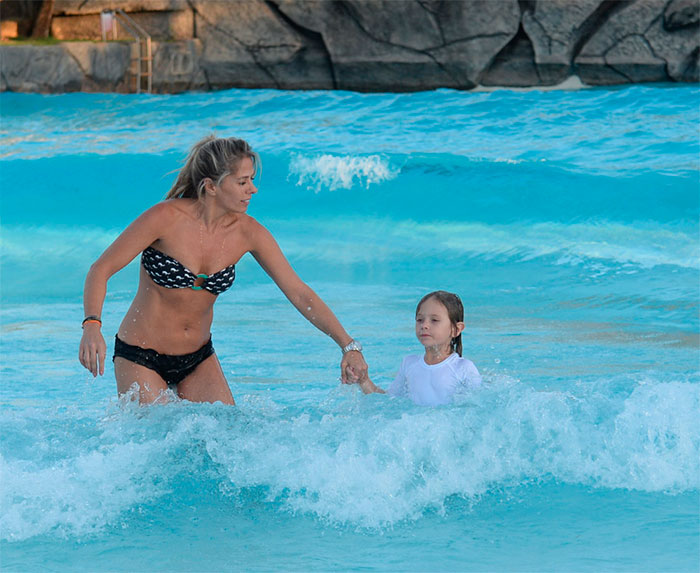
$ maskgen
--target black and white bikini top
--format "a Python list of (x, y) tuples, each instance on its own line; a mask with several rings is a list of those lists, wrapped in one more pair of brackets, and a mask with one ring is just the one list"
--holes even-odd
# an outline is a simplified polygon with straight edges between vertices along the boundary
[(220, 294), (231, 287), (235, 279), (235, 263), (211, 275), (207, 275), (203, 273), (196, 274), (188, 269), (177, 260), (152, 247), (148, 247), (142, 253), (141, 262), (144, 268), (153, 281), (158, 285), (167, 288), (190, 288), (194, 290), (204, 289), (216, 295)]

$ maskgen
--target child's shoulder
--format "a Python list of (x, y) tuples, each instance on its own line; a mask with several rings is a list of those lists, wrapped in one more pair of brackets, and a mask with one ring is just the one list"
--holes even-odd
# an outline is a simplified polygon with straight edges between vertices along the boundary
[(481, 376), (477, 368), (473, 362), (467, 358), (461, 357), (457, 357), (454, 363), (456, 368), (462, 375), (465, 379), (469, 379), (472, 383), (477, 385), (481, 383)]
[(466, 358), (467, 357), (456, 356), (455, 363), (460, 365), (461, 367), (470, 368), (476, 368), (474, 364), (470, 359)]

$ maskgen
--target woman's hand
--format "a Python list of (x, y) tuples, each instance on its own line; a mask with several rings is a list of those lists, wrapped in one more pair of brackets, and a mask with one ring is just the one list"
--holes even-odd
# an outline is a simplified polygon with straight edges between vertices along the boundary
[(85, 323), (83, 331), (83, 335), (80, 343), (79, 354), (79, 359), (81, 364), (92, 373), (94, 377), (104, 374), (104, 366), (106, 354), (106, 343), (100, 331), (99, 325), (92, 323)]
[(367, 372), (362, 376), (358, 376), (350, 365), (345, 368), (346, 377), (349, 381), (345, 383), (353, 384), (357, 383), (364, 394), (379, 393), (386, 393), (383, 389), (375, 385), (370, 379)]
[(350, 350), (344, 354), (341, 363), (341, 379), (343, 383), (348, 384), (356, 383), (368, 377), (368, 367), (360, 351)]

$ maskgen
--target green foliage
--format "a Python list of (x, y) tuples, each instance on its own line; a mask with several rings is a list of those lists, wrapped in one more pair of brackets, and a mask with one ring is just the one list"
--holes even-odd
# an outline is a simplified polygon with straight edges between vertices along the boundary
[(3, 40), (2, 44), (17, 45), (36, 45), (40, 46), (47, 45), (53, 45), (61, 43), (61, 41), (57, 39), (52, 37), (42, 38), (31, 38), (17, 37)]

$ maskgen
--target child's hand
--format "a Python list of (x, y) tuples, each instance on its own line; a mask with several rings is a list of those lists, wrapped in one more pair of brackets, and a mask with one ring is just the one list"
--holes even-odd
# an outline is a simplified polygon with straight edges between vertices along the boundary
[(358, 383), (364, 394), (379, 393), (386, 393), (383, 389), (375, 385), (369, 378), (370, 377), (366, 377)]
[(372, 382), (367, 373), (361, 376), (349, 366), (345, 370), (348, 383), (358, 383), (364, 394), (377, 393), (384, 393), (384, 391)]

